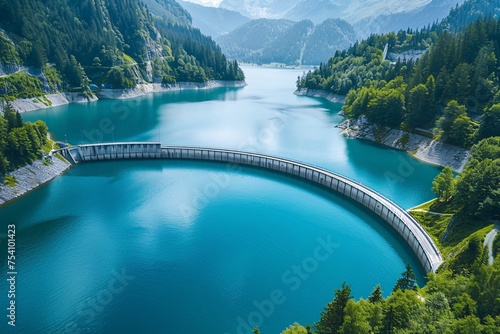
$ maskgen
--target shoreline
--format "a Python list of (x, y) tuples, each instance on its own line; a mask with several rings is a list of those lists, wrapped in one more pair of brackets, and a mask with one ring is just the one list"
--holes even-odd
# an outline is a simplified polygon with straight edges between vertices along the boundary
[(96, 93), (96, 96), (90, 97), (85, 96), (81, 93), (67, 92), (63, 92), (45, 95), (46, 98), (41, 97), (18, 99), (9, 102), (15, 109), (21, 113), (75, 103), (88, 103), (97, 101), (101, 99), (130, 99), (154, 93), (169, 92), (185, 90), (204, 90), (218, 88), (232, 87), (236, 88), (243, 87), (248, 84), (244, 81), (231, 81), (213, 80), (201, 83), (191, 82), (182, 82), (165, 86), (161, 84), (157, 83), (138, 84), (135, 88), (125, 89), (102, 89)]
[(39, 188), (63, 173), (71, 167), (70, 163), (62, 160), (55, 156), (54, 155), (50, 165), (45, 165), (41, 160), (37, 160), (30, 164), (5, 174), (14, 177), (18, 182), (12, 187), (2, 184), (0, 186), (0, 208), (11, 203), (17, 199)]
[(322, 98), (334, 103), (340, 103), (344, 104), (347, 96), (339, 95), (322, 90), (314, 90), (307, 88), (300, 88), (300, 89), (295, 90), (294, 95), (301, 96), (306, 96), (316, 98)]
[[(423, 162), (442, 167), (449, 166), (456, 172), (462, 172), (471, 155), (469, 150), (442, 142), (420, 135), (403, 131), (398, 129), (381, 129), (374, 125), (369, 124), (363, 116), (354, 121), (347, 119), (337, 126), (342, 130), (342, 135), (348, 138), (368, 140), (397, 150), (404, 151), (414, 158)], [(302, 88), (296, 90), (294, 94), (300, 96), (305, 96), (325, 99), (331, 102), (340, 103), (345, 103), (345, 96), (341, 96), (325, 91)]]
[(348, 138), (367, 140), (395, 149), (405, 152), (414, 158), (423, 162), (442, 167), (448, 166), (454, 171), (460, 173), (462, 172), (471, 155), (470, 150), (438, 141), (431, 138), (397, 129), (381, 128), (368, 123), (366, 119), (362, 116), (357, 121), (347, 120), (337, 126), (342, 130), (342, 135)]
[(171, 92), (185, 90), (205, 90), (219, 88), (236, 88), (243, 87), (247, 85), (245, 81), (229, 81), (214, 80), (200, 83), (194, 82), (180, 82), (175, 84), (165, 85), (157, 83), (138, 84), (135, 88), (125, 89), (102, 89), (97, 93), (98, 99), (130, 99), (154, 93), (158, 93)]

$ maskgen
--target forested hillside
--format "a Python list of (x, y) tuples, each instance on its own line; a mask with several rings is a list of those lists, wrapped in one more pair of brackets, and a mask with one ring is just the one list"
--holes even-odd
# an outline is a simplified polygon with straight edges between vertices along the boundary
[[(468, 147), (481, 139), (500, 134), (500, 95), (499, 91), (500, 39), (500, 20), (490, 18), (478, 20), (466, 27), (464, 31), (454, 34), (436, 27), (412, 33), (401, 31), (397, 34), (374, 35), (345, 52), (339, 52), (324, 65), (317, 70), (309, 73), (298, 81), (298, 87), (328, 90), (338, 94), (347, 94), (344, 110), (349, 117), (358, 117), (364, 115), (372, 122), (384, 126), (410, 128), (435, 128), (436, 137), (460, 146)], [(415, 48), (430, 47), (416, 64), (412, 60), (405, 62), (400, 59), (394, 64), (382, 60), (382, 50), (387, 43), (391, 50), (401, 51), (410, 47)]]
[(257, 19), (249, 22), (241, 26), (228, 34), (219, 37), (217, 40), (226, 54), (232, 59), (238, 59), (239, 61), (246, 62), (260, 63), (260, 60), (264, 47), (276, 40), (289, 29), (294, 26), (294, 22), (286, 20)]
[(269, 63), (276, 62), (288, 64), (297, 64), (301, 59), (303, 50), (310, 34), (312, 32), (314, 25), (310, 20), (304, 20), (295, 24), (281, 34), (276, 39), (265, 45), (262, 51), (262, 55), (259, 62), (264, 63)]
[(460, 6), (456, 6), (450, 11), (449, 15), (440, 22), (440, 26), (445, 29), (449, 29), (455, 32), (460, 30), (464, 27), (480, 18), (486, 17), (499, 18), (500, 16), (500, 0), (468, 0)]
[(353, 44), (357, 39), (357, 35), (352, 26), (347, 22), (341, 19), (336, 19), (330, 18), (315, 26), (310, 35), (305, 46), (303, 55), (302, 64), (317, 65), (327, 60), (335, 51), (344, 49)]
[[(80, 87), (82, 91), (90, 92), (89, 85), (93, 83), (111, 88), (130, 88), (141, 82), (205, 81), (212, 79), (242, 80), (244, 73), (233, 63), (227, 62), (219, 47), (209, 38), (190, 26), (191, 18), (187, 12), (173, 0), (156, 0), (151, 2), (164, 9), (163, 17), (153, 15), (143, 3), (132, 0), (69, 1), (65, 0), (0, 0), (0, 53), (1, 67), (7, 76), (0, 81), (0, 95), (7, 99), (41, 95), (38, 86), (45, 92)], [(43, 73), (35, 77), (26, 75), (25, 71), (13, 76), (8, 75), (23, 67), (43, 69)]]

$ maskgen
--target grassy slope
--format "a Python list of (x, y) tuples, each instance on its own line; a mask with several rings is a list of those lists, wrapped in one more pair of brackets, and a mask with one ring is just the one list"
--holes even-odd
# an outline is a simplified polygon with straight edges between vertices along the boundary
[[(466, 267), (473, 264), (477, 260), (482, 261), (487, 252), (482, 249), (482, 242), (486, 235), (494, 227), (493, 223), (476, 218), (473, 218), (461, 215), (456, 207), (434, 200), (411, 209), (410, 212), (421, 224), (431, 236), (436, 243), (442, 253), (445, 262), (443, 267), (451, 266), (455, 268)], [(480, 241), (481, 247), (475, 248), (474, 242)], [(499, 245), (500, 241), (496, 240)]]

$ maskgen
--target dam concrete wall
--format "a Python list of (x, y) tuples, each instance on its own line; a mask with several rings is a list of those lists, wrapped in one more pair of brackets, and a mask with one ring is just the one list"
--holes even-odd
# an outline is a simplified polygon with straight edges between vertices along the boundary
[(314, 183), (350, 198), (367, 208), (379, 216), (398, 232), (411, 248), (419, 260), (426, 272), (435, 272), (443, 261), (439, 250), (431, 238), (418, 222), (405, 210), (382, 195), (354, 181), (332, 172), (301, 162), (261, 154), (222, 149), (168, 146), (163, 147), (160, 143), (109, 143), (105, 144), (82, 145), (64, 148), (59, 151), (64, 156), (72, 163), (121, 159), (168, 159), (201, 160), (252, 166), (288, 174)]

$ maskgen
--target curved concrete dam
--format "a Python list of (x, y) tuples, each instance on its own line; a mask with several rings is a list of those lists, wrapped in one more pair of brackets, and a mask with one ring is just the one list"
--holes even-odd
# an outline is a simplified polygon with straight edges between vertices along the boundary
[(396, 230), (404, 239), (415, 253), (426, 272), (436, 271), (442, 262), (442, 257), (439, 250), (431, 238), (415, 219), (405, 210), (382, 195), (354, 181), (332, 172), (300, 162), (261, 154), (222, 149), (172, 146), (161, 146), (161, 143), (143, 142), (109, 143), (73, 146), (58, 150), (63, 156), (73, 164), (81, 162), (123, 159), (166, 159), (205, 160), (253, 166), (288, 174), (312, 182), (348, 197), (364, 206), (382, 218)]

